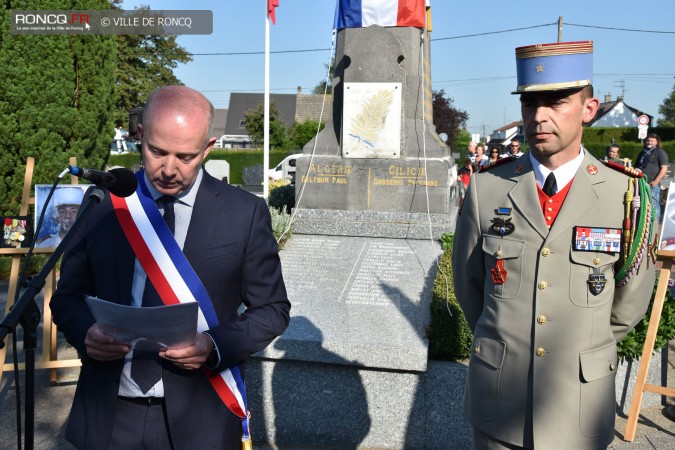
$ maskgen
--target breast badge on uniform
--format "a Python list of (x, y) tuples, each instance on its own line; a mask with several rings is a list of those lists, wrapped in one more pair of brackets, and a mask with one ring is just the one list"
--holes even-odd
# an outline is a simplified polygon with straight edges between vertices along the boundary
[(503, 219), (505, 218), (496, 217), (491, 220), (492, 224), (491, 229), (503, 237), (504, 236), (509, 235), (515, 231), (515, 227), (512, 222), (511, 223), (512, 218)]
[(504, 267), (504, 261), (501, 259), (497, 261), (495, 267), (490, 270), (494, 285), (500, 285), (505, 283), (508, 271)]
[(599, 272), (599, 269), (594, 269), (594, 273), (589, 275), (589, 278), (587, 282), (589, 287), (590, 292), (595, 296), (599, 295), (603, 291), (605, 286), (607, 282), (605, 275)]
[[(500, 217), (496, 217), (490, 220), (492, 224), (491, 229), (496, 233), (503, 237), (504, 236), (509, 235), (515, 231), (515, 227), (511, 221), (512, 219), (511, 217), (505, 218)], [(507, 207), (497, 207), (495, 213), (499, 216), (510, 216), (513, 208)]]

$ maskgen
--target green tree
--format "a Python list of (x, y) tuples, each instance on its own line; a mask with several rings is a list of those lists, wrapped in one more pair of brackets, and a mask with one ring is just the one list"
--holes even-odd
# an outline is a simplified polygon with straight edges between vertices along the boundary
[(434, 90), (432, 96), (433, 120), (437, 133), (446, 133), (448, 137), (447, 143), (450, 147), (454, 147), (457, 137), (458, 131), (466, 126), (469, 117), (468, 112), (455, 108), (453, 104), (454, 100), (446, 95), (445, 91), (442, 89), (438, 91)]
[[(263, 147), (264, 129), (264, 107), (262, 104), (249, 110), (244, 113), (244, 122), (247, 132), (251, 139), (254, 146), (259, 147)], [(279, 112), (276, 104), (272, 102), (269, 109), (269, 116), (270, 148), (285, 149), (289, 147), (290, 143), (285, 127), (279, 116)]]
[(109, 154), (109, 144), (113, 131), (115, 45), (113, 36), (79, 35), (11, 35), (9, 23), (11, 9), (35, 10), (40, 9), (65, 10), (110, 9), (110, 4), (105, 0), (21, 0), (9, 0), (0, 4), (0, 64), (3, 74), (0, 80), (0, 209), (3, 214), (18, 214), (27, 157), (34, 157), (36, 162), (32, 183), (50, 183), (68, 166), (70, 156), (76, 156), (80, 166), (103, 168)]
[(324, 128), (325, 124), (319, 125), (318, 121), (308, 120), (301, 123), (296, 121), (290, 128), (289, 133), (290, 143), (293, 149), (302, 149), (318, 132)]
[[(115, 124), (126, 127), (129, 119), (128, 113), (131, 108), (143, 105), (149, 93), (162, 86), (182, 84), (172, 71), (180, 64), (184, 64), (193, 60), (192, 55), (184, 48), (177, 44), (175, 35), (118, 35), (116, 37), (117, 55), (115, 73), (116, 92), (117, 96), (115, 115)], [(119, 9), (119, 1), (115, 1), (114, 6)], [(149, 7), (145, 6), (138, 9), (149, 10)]]
[(664, 99), (663, 103), (659, 107), (659, 113), (663, 115), (663, 119), (660, 119), (658, 123), (659, 126), (675, 127), (675, 85), (672, 91), (668, 97)]
[(324, 68), (328, 73), (328, 78), (323, 80), (318, 84), (314, 88), (312, 92), (314, 94), (324, 94), (324, 92), (328, 94), (332, 94), (332, 84), (334, 75), (334, 71), (335, 67), (334, 60), (332, 57), (330, 64), (324, 64)]

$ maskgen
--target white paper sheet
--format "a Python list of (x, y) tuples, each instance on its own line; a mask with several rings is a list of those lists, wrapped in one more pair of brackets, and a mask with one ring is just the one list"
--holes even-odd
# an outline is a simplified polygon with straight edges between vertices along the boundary
[(120, 342), (129, 343), (134, 349), (147, 350), (174, 349), (190, 346), (195, 340), (197, 329), (198, 302), (192, 302), (173, 305), (152, 307), (136, 307), (117, 304), (94, 297), (86, 296), (85, 299), (94, 317), (104, 331)]

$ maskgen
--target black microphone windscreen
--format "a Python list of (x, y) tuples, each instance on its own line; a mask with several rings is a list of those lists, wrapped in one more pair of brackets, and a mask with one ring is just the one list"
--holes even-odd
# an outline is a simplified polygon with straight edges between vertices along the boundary
[(110, 170), (110, 173), (114, 175), (117, 179), (115, 185), (109, 188), (111, 193), (119, 197), (127, 197), (133, 194), (137, 190), (138, 181), (136, 175), (131, 170), (124, 168), (115, 168)]

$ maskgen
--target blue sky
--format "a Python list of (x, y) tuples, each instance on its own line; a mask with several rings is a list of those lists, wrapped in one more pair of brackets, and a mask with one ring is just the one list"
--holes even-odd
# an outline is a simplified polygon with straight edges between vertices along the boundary
[[(468, 129), (472, 133), (489, 133), (507, 123), (520, 119), (518, 96), (510, 95), (516, 86), (514, 49), (519, 46), (557, 41), (557, 17), (563, 16), (563, 41), (594, 40), (594, 82), (596, 94), (602, 102), (607, 93), (613, 98), (623, 94), (627, 104), (659, 118), (658, 107), (671, 92), (675, 84), (675, 2), (671, 0), (653, 0), (649, 2), (574, 0), (554, 2), (480, 0), (468, 1), (432, 0), (431, 64), (433, 89), (444, 89), (456, 107), (469, 113)], [(193, 62), (180, 66), (175, 73), (182, 82), (202, 92), (219, 108), (228, 108), (230, 92), (262, 92), (264, 87), (264, 58), (263, 54), (245, 55), (197, 55), (210, 53), (262, 52), (264, 48), (264, 28), (266, 0), (193, 0), (189, 2), (174, 0), (124, 0), (124, 10), (144, 3), (154, 9), (182, 9), (213, 10), (214, 34), (180, 36), (177, 41), (195, 56)], [(273, 93), (295, 93), (299, 85), (306, 94), (326, 76), (324, 65), (329, 62), (335, 0), (280, 0), (276, 25), (271, 26), (271, 51), (318, 50), (293, 53), (272, 54), (270, 58), (270, 86)]]

